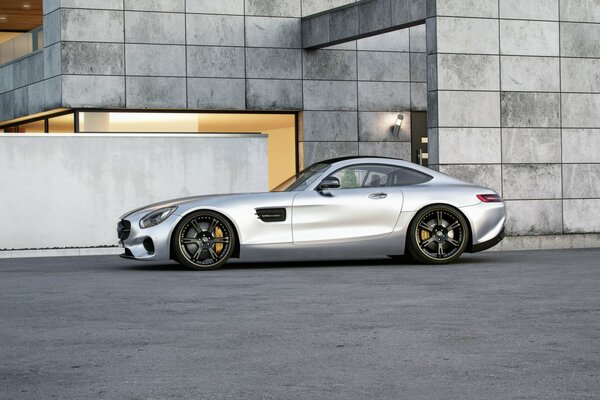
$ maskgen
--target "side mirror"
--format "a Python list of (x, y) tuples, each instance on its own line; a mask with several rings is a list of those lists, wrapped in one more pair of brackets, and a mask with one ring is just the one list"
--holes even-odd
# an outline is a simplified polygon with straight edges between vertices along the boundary
[(340, 187), (340, 182), (338, 178), (332, 177), (326, 177), (328, 178), (323, 179), (317, 188), (317, 191), (321, 191), (329, 189), (339, 189)]

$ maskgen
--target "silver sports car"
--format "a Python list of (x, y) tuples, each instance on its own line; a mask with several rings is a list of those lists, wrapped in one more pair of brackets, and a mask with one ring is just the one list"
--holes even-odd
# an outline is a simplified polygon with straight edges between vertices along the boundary
[(165, 261), (173, 259), (192, 269), (207, 270), (222, 267), (230, 258), (253, 259), (312, 259), (355, 256), (389, 256), (393, 258), (408, 254), (423, 263), (440, 264), (452, 262), (464, 252), (476, 252), (491, 248), (504, 238), (505, 208), (502, 198), (493, 190), (473, 185), (421, 166), (397, 159), (372, 157), (350, 157), (328, 160), (312, 165), (269, 192), (261, 193), (198, 196), (159, 203), (132, 211), (124, 215), (118, 225), (118, 236), (126, 252), (121, 257), (143, 260)]

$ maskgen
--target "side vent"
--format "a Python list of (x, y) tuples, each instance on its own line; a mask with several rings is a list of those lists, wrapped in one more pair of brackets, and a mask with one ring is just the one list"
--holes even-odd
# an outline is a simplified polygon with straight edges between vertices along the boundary
[(256, 214), (259, 219), (265, 222), (282, 222), (286, 220), (286, 208), (264, 208), (262, 209), (256, 209)]

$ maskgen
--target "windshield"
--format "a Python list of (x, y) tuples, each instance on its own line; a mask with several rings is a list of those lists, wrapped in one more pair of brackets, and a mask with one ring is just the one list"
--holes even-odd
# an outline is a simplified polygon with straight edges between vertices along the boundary
[(314, 164), (288, 179), (270, 191), (275, 192), (298, 191), (303, 190), (315, 181), (321, 174), (325, 170), (330, 167), (330, 164), (324, 163), (317, 163), (319, 164)]

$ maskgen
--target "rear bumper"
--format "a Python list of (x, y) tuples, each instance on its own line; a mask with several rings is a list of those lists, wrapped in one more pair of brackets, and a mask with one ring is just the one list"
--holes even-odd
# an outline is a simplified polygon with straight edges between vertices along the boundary
[(466, 252), (473, 253), (480, 252), (491, 248), (495, 246), (502, 241), (505, 236), (505, 229), (503, 226), (499, 234), (495, 237), (487, 241), (471, 246), (471, 248)]

